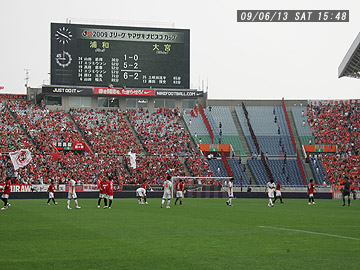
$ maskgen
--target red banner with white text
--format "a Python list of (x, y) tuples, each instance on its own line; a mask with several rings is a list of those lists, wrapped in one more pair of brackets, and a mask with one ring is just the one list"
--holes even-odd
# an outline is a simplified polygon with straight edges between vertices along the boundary
[(109, 88), (94, 88), (94, 94), (97, 95), (115, 95), (134, 96), (155, 96), (155, 90), (153, 89), (129, 89)]

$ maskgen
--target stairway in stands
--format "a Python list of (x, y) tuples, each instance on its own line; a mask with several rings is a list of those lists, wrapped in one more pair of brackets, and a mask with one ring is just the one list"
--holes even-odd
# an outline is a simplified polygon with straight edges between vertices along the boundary
[(123, 115), (125, 121), (128, 126), (129, 126), (132, 133), (135, 138), (137, 143), (141, 148), (143, 153), (147, 153), (147, 152), (140, 140), (140, 139), (136, 131), (135, 130), (134, 126), (132, 125), (130, 120), (127, 114)]
[[(286, 109), (289, 116), (289, 120), (291, 128), (292, 129), (296, 145), (296, 147), (299, 153), (301, 160), (303, 161), (306, 159), (302, 150), (302, 146), (296, 127), (292, 111), (291, 112), (291, 107), (287, 107), (287, 109)], [(304, 168), (309, 179), (311, 179), (309, 178), (315, 179), (313, 173), (309, 164), (305, 162), (303, 162), (304, 166)]]
[[(233, 119), (234, 122), (238, 133), (238, 135), (244, 148), (246, 156), (249, 157), (251, 154), (250, 150), (247, 143), (246, 139), (237, 116), (235, 110), (231, 111), (231, 112)], [(240, 155), (241, 154), (236, 152), (236, 155)]]

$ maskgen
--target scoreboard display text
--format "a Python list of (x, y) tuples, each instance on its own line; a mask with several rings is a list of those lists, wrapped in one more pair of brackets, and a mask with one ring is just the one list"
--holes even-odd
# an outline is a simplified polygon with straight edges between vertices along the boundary
[(166, 88), (189, 89), (190, 57), (190, 49), (189, 45), (190, 31), (185, 29), (143, 28), (132, 27), (102, 26), (51, 23), (51, 85), (64, 85), (87, 86), (134, 88)]

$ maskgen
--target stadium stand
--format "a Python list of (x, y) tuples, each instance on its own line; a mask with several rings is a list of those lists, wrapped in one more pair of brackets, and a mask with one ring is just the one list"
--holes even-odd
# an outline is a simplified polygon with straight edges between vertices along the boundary
[(347, 175), (354, 184), (358, 184), (359, 180), (359, 175), (358, 170), (360, 157), (359, 154), (360, 141), (358, 131), (359, 133), (360, 117), (360, 108), (359, 104), (350, 102), (326, 103), (319, 102), (315, 104), (310, 103), (307, 108), (307, 115), (309, 118), (309, 123), (314, 131), (315, 143), (318, 144), (322, 144), (337, 145), (337, 155), (329, 154), (325, 154), (321, 155), (321, 161), (326, 173), (329, 182), (333, 184), (338, 184), (342, 182), (344, 177)]
[(324, 181), (326, 185), (328, 183), (325, 169), (322, 163), (322, 156), (320, 155), (310, 155), (310, 159), (309, 163), (313, 174), (314, 175), (315, 183), (319, 185), (324, 185)]
[[(214, 142), (211, 141), (211, 137), (202, 118), (200, 114), (197, 117), (189, 115), (184, 115), (184, 120), (194, 140), (199, 143), (200, 138), (202, 143), (209, 144), (213, 143), (216, 144), (220, 143), (223, 144), (231, 144), (234, 151), (238, 151), (241, 156), (245, 156), (245, 151), (238, 134), (229, 107), (223, 106), (212, 106), (203, 110), (208, 120), (214, 135)], [(221, 127), (221, 136), (220, 133), (220, 125)], [(189, 124), (191, 119), (191, 125)]]
[(27, 131), (31, 137), (42, 150), (48, 153), (51, 153), (55, 151), (54, 146), (57, 142), (84, 142), (80, 134), (77, 130), (64, 111), (50, 111), (46, 108), (42, 108), (38, 105), (31, 105), (29, 101), (23, 102), (9, 101), (8, 105), (11, 111), (15, 113), (19, 122)]
[(238, 159), (230, 158), (228, 158), (228, 161), (231, 168), (234, 174), (234, 178), (235, 180), (234, 182), (236, 186), (245, 186), (250, 185), (250, 181), (248, 177), (245, 172), (244, 165), (240, 164)]
[(169, 167), (172, 171), (172, 174), (184, 176), (186, 175), (186, 170), (179, 160), (179, 156), (185, 157), (185, 162), (192, 176), (212, 176), (212, 172), (205, 158), (193, 149), (190, 142), (190, 135), (185, 133), (185, 131), (180, 122), (178, 109), (173, 109), (160, 108), (154, 114), (141, 109), (137, 111), (132, 110), (128, 111), (128, 116), (148, 155), (157, 155), (165, 158), (156, 161), (161, 165), (152, 171), (154, 180), (162, 177), (158, 176), (165, 176)]
[[(285, 151), (289, 157), (296, 154), (292, 145), (289, 130), (286, 121), (285, 115), (281, 106), (277, 106), (273, 107), (269, 106), (247, 106), (248, 117), (257, 140), (261, 152), (267, 153), (271, 156), (282, 156)], [(260, 154), (257, 149), (251, 134), (247, 120), (242, 107), (236, 106), (235, 110), (249, 146), (251, 152), (254, 153)]]
[(312, 131), (309, 124), (309, 119), (307, 115), (307, 107), (303, 106), (292, 106), (291, 109), (296, 128), (301, 144), (304, 145), (315, 144), (315, 139)]
[[(118, 109), (111, 110), (71, 109), (69, 115), (61, 110), (52, 111), (42, 105), (34, 105), (22, 98), (4, 98), (0, 97), (1, 104), (0, 115), (0, 151), (4, 153), (22, 148), (30, 149), (33, 156), (32, 163), (16, 172), (12, 168), (9, 158), (2, 154), (0, 161), (0, 173), (4, 172), (14, 177), (18, 183), (48, 183), (49, 179), (54, 179), (60, 183), (72, 175), (82, 183), (93, 183), (109, 174), (126, 183), (137, 183), (146, 178), (153, 184), (160, 184), (166, 174), (196, 176), (201, 177), (216, 176), (227, 177), (231, 171), (234, 175), (236, 186), (250, 184), (249, 176), (245, 174), (244, 167), (237, 159), (227, 158), (225, 163), (220, 159), (207, 160), (198, 149), (194, 149), (190, 140), (192, 135), (196, 142), (211, 143), (209, 132), (200, 113), (197, 117), (185, 114), (183, 119), (190, 131), (189, 135), (181, 124), (179, 110), (162, 108), (152, 112), (142, 109), (123, 112)], [(331, 154), (312, 155), (310, 166), (317, 185), (329, 184), (338, 185), (342, 183), (344, 176), (349, 176), (354, 184), (358, 184), (359, 151), (360, 141), (358, 136), (360, 120), (360, 108), (358, 104), (347, 102), (341, 102), (330, 104), (320, 102), (315, 104), (310, 103), (307, 107), (299, 106), (291, 108), (298, 135), (302, 144), (326, 144), (337, 145), (339, 153)], [(251, 184), (265, 185), (271, 175), (275, 181), (279, 180), (285, 185), (300, 186), (304, 184), (295, 154), (283, 108), (279, 106), (246, 106), (247, 118), (242, 107), (237, 106), (235, 111), (251, 151), (257, 155), (251, 159), (246, 160), (255, 181)], [(242, 152), (243, 148), (234, 123), (229, 106), (211, 106), (203, 111), (215, 137), (215, 142), (221, 137), (221, 143), (230, 143), (234, 149)], [(53, 145), (59, 142), (84, 142), (89, 141), (95, 150), (94, 156), (87, 152), (58, 152)], [(129, 158), (125, 156), (129, 150), (137, 154), (137, 167), (134, 171), (129, 165)], [(253, 138), (256, 138), (260, 152), (258, 152)], [(269, 158), (261, 160), (261, 152)], [(283, 158), (285, 152), (287, 158), (285, 163)], [(56, 158), (50, 155), (56, 153)], [(253, 133), (249, 128), (250, 123)]]
[(96, 110), (74, 109), (69, 112), (74, 118), (76, 122), (89, 140), (91, 144), (95, 147), (97, 153), (105, 155), (123, 155), (129, 152), (129, 150), (137, 154), (142, 153), (142, 148), (137, 142), (130, 128), (127, 124), (121, 111), (115, 110)]
[[(280, 181), (284, 185), (301, 186), (304, 184), (300, 170), (296, 159), (287, 159), (286, 163), (282, 160), (268, 160), (267, 163), (272, 173), (275, 182)], [(260, 185), (265, 185), (269, 181), (269, 177), (266, 172), (265, 166), (261, 160), (248, 160), (248, 164), (257, 184)]]

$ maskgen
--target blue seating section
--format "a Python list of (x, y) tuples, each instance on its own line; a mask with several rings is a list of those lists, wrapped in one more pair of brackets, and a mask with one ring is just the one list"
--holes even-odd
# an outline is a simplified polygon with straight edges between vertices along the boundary
[(222, 135), (238, 135), (235, 124), (233, 120), (231, 112), (228, 106), (212, 106), (210, 111), (210, 109), (209, 108), (204, 110), (207, 117), (208, 117), (209, 121), (214, 133), (214, 135), (218, 135), (219, 133), (219, 125), (221, 121), (222, 127)]
[[(240, 165), (238, 159), (236, 159), (228, 158), (228, 161), (232, 171), (233, 171), (234, 175), (234, 182), (235, 186), (240, 186), (240, 185), (244, 186), (248, 186), (249, 184), (249, 180), (245, 172), (244, 171), (244, 165)], [(223, 165), (222, 159), (210, 159), (212, 160), (208, 160), (210, 167), (214, 173), (215, 178), (216, 177), (229, 177), (229, 176), (226, 169), (224, 163)], [(220, 173), (217, 172), (218, 165), (220, 168)]]
[[(285, 166), (285, 170), (283, 171), (284, 164), (284, 160), (268, 160), (268, 165), (273, 175), (275, 182), (281, 181), (282, 185), (287, 185), (302, 186), (304, 185), (300, 169), (297, 163), (297, 159), (287, 159)], [(253, 174), (258, 185), (265, 185), (269, 180), (268, 176), (265, 169), (264, 165), (260, 159), (256, 160), (248, 160), (248, 164), (252, 173)]]
[(306, 116), (307, 108), (303, 106), (293, 106), (291, 109), (297, 132), (299, 136), (312, 136), (312, 131), (307, 121), (308, 117)]
[[(184, 115), (184, 120), (192, 136), (196, 135), (194, 134), (201, 135), (210, 135), (203, 120), (201, 115), (199, 113), (198, 117), (193, 117), (189, 114), (185, 114), (187, 115)], [(191, 121), (191, 126), (190, 123), (190, 119)]]
[[(224, 164), (223, 163), (221, 159), (209, 159), (208, 162), (214, 174), (214, 177), (229, 177), (229, 176), (226, 169)], [(220, 172), (219, 174), (217, 170), (219, 166), (220, 168)]]
[[(265, 153), (268, 152), (269, 156), (282, 156), (286, 150), (287, 156), (293, 156), (295, 153), (291, 140), (291, 138), (285, 115), (281, 106), (247, 106), (250, 122), (259, 144), (260, 150)], [(251, 135), (242, 107), (236, 106), (235, 110), (246, 138), (250, 151), (258, 154), (254, 143), (251, 137)], [(276, 117), (276, 123), (275, 120), (275, 115)]]
[(255, 183), (253, 183), (261, 186), (265, 186), (269, 181), (268, 175), (267, 175), (265, 167), (261, 160), (248, 160), (247, 163), (249, 166), (251, 172), (255, 179)]
[(244, 186), (248, 186), (250, 183), (249, 184), (249, 179), (248, 177), (244, 171), (244, 165), (240, 164), (239, 165), (239, 160), (237, 159), (228, 158), (228, 161), (232, 171), (233, 171), (235, 180), (234, 182), (236, 186), (240, 186), (240, 185)]
[[(309, 161), (311, 169), (315, 179), (314, 179), (316, 184), (321, 185), (323, 184), (324, 180), (324, 179), (328, 179), (326, 177), (326, 173), (325, 168), (324, 168), (322, 163), (321, 160), (318, 160), (314, 162), (314, 160), (311, 160)], [(318, 167), (318, 171), (317, 169)], [(329, 184), (328, 182), (327, 184)]]

